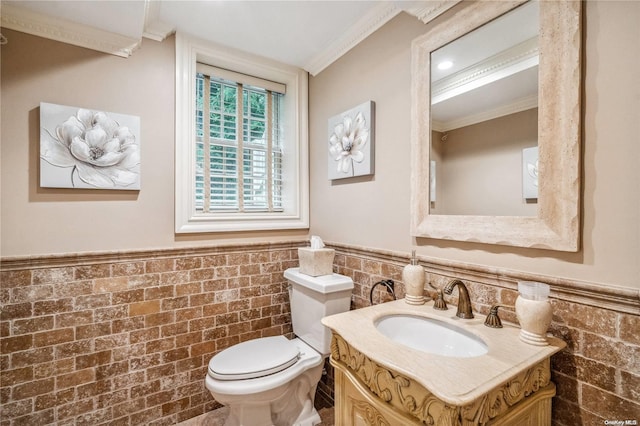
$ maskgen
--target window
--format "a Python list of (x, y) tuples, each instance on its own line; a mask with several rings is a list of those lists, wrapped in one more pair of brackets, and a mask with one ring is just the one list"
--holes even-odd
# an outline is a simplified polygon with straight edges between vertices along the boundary
[(178, 34), (176, 41), (176, 233), (308, 228), (307, 92), (307, 75), (304, 71), (222, 48), (206, 45)]
[[(281, 106), (286, 87), (265, 81), (258, 81), (259, 87), (241, 83), (243, 75), (231, 80), (219, 77), (230, 73), (202, 64), (197, 64), (195, 92), (196, 100), (196, 169), (195, 192), (196, 212), (216, 212), (227, 211), (246, 212), (253, 211), (282, 212), (282, 157)], [(272, 91), (268, 86), (276, 86)]]

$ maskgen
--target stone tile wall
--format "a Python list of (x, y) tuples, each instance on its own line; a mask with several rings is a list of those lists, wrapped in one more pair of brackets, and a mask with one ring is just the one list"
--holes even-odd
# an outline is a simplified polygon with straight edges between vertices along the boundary
[[(230, 345), (256, 337), (279, 334), (292, 336), (287, 288), (282, 271), (297, 264), (297, 247), (305, 243), (299, 242), (107, 255), (88, 255), (2, 260), (0, 332), (0, 426), (27, 425), (169, 425), (193, 417), (219, 406), (204, 387), (207, 362), (214, 353)], [(552, 358), (553, 377), (558, 393), (553, 402), (554, 425), (603, 425), (605, 420), (637, 419), (640, 414), (640, 305), (637, 291), (598, 288), (589, 284), (420, 258), (426, 272), (431, 296), (451, 278), (463, 278), (470, 291), (475, 312), (486, 314), (492, 303), (515, 304), (517, 280), (539, 280), (551, 284), (554, 316), (551, 332), (567, 342), (567, 348)], [(368, 306), (371, 286), (378, 280), (395, 279), (397, 298), (403, 297), (402, 269), (409, 259), (403, 254), (336, 244), (335, 271), (354, 278), (353, 309)], [(324, 407), (333, 403), (333, 375), (330, 367), (318, 387), (317, 403)], [(391, 298), (380, 285), (372, 296), (375, 304)], [(504, 321), (516, 322), (515, 315), (503, 307), (500, 314)], [(455, 297), (446, 296), (448, 304), (456, 305)]]
[(297, 247), (300, 242), (284, 244), (112, 255), (91, 255), (26, 259), (3, 259), (1, 277), (0, 354), (0, 425), (171, 425), (219, 406), (204, 387), (207, 363), (215, 353), (238, 342), (268, 335), (292, 335), (288, 293), (282, 271), (297, 264)]

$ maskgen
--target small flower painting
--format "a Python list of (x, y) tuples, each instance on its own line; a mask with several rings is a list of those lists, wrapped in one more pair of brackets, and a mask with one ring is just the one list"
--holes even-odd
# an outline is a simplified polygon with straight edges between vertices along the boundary
[(328, 175), (331, 180), (374, 174), (373, 146), (374, 138), (374, 104), (371, 100), (329, 119), (328, 128), (329, 137), (328, 152)]
[(40, 108), (41, 135), (40, 140), (40, 186), (52, 188), (80, 188), (140, 190), (140, 121), (139, 117), (46, 103), (41, 103)]

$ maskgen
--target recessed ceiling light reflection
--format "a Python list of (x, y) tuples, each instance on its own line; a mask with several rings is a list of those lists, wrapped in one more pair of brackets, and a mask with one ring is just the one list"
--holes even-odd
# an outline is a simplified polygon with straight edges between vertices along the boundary
[(449, 69), (453, 66), (453, 62), (449, 61), (441, 61), (437, 66), (439, 70), (445, 70)]

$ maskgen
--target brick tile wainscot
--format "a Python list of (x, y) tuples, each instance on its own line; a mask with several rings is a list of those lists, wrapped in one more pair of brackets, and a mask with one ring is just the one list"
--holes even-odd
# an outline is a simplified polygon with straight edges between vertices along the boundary
[[(287, 286), (282, 271), (297, 264), (297, 248), (306, 244), (303, 240), (279, 243), (235, 245), (199, 248), (15, 258), (2, 258), (1, 271), (0, 426), (27, 425), (171, 425), (219, 407), (204, 387), (207, 362), (215, 353), (238, 342), (262, 336), (282, 334), (292, 337)], [(491, 303), (514, 305), (518, 280), (535, 280), (551, 284), (554, 316), (551, 332), (566, 341), (569, 347), (552, 358), (553, 378), (559, 390), (553, 401), (554, 425), (602, 425), (606, 419), (636, 419), (640, 410), (640, 303), (637, 290), (610, 287), (500, 269), (420, 257), (431, 286), (425, 291), (431, 295), (453, 277), (463, 279), (469, 288), (475, 312), (486, 314)], [(381, 279), (394, 278), (399, 299), (404, 293), (400, 272), (408, 260), (407, 254), (341, 244), (327, 244), (336, 249), (335, 271), (354, 278), (353, 309), (368, 306), (371, 285)], [(318, 387), (317, 403), (333, 404), (333, 373), (329, 368)], [(501, 312), (504, 321), (516, 322), (515, 316), (505, 308)], [(381, 290), (374, 294), (374, 303), (383, 302), (388, 296)], [(455, 298), (446, 300), (455, 306)]]
[(282, 271), (297, 264), (297, 249), (303, 242), (243, 245), (193, 249), (13, 259), (2, 259), (1, 318), (1, 425), (170, 425), (219, 407), (204, 386), (208, 360), (218, 351), (245, 340), (272, 335), (292, 335), (288, 291)]

